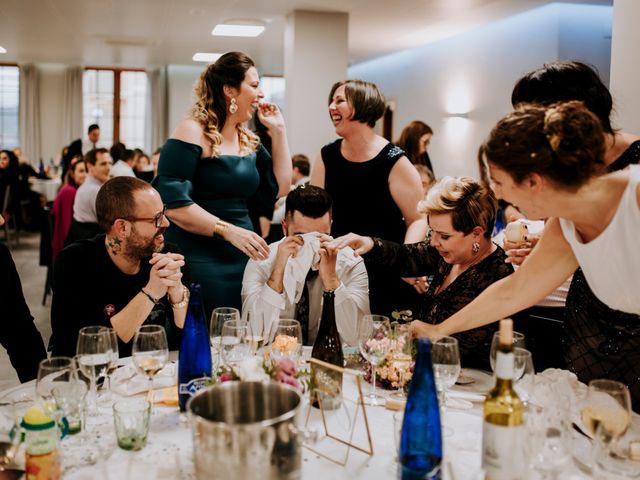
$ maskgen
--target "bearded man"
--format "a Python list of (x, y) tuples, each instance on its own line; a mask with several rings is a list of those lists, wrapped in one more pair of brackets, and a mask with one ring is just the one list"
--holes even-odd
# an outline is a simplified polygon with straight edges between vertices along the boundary
[(52, 329), (51, 348), (53, 355), (75, 356), (78, 331), (85, 326), (111, 326), (119, 337), (119, 356), (130, 356), (132, 340), (138, 328), (144, 324), (157, 324), (165, 326), (170, 349), (178, 349), (190, 292), (183, 283), (188, 283), (184, 257), (175, 245), (165, 244), (163, 234), (169, 224), (160, 196), (148, 183), (133, 177), (116, 177), (106, 182), (96, 196), (96, 212), (99, 225), (106, 232), (93, 238), (79, 241), (63, 249), (56, 258), (53, 273), (53, 295), (51, 315)]

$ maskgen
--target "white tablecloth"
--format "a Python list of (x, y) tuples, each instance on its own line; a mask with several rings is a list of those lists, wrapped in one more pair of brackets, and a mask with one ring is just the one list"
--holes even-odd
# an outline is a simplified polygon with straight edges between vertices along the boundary
[(61, 179), (57, 178), (52, 179), (30, 179), (30, 189), (46, 197), (47, 202), (53, 202), (56, 196), (61, 184)]
[[(63, 478), (73, 480), (142, 479), (194, 479), (191, 433), (185, 415), (179, 413), (177, 407), (156, 406), (152, 418), (147, 447), (137, 453), (117, 448), (111, 410), (109, 407), (100, 407), (100, 416), (89, 418), (86, 432), (62, 439), (60, 448), (63, 464)], [(345, 467), (323, 458), (307, 449), (303, 449), (302, 478), (311, 480), (396, 478), (396, 442), (394, 436), (393, 412), (382, 407), (366, 407), (373, 444), (374, 455), (370, 456), (352, 449)], [(448, 480), (476, 480), (480, 471), (480, 455), (482, 422), (481, 403), (475, 402), (472, 409), (465, 411), (448, 408), (444, 420), (444, 478)], [(0, 394), (0, 402), (33, 399), (35, 395), (33, 381)], [(580, 472), (576, 465), (570, 464), (560, 478), (571, 480), (587, 479), (592, 477)], [(300, 411), (303, 420), (309, 405), (305, 402)], [(318, 421), (311, 423), (322, 432), (322, 423)], [(24, 461), (21, 452), (16, 460)], [(532, 473), (529, 478), (534, 479), (539, 477)]]

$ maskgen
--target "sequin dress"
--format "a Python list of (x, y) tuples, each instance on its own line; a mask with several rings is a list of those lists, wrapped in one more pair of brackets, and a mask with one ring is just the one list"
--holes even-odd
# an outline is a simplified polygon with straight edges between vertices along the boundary
[[(371, 264), (388, 266), (398, 276), (414, 276), (433, 275), (428, 291), (423, 295), (415, 318), (433, 324), (441, 323), (467, 305), (491, 284), (509, 275), (514, 271), (511, 264), (505, 263), (506, 254), (498, 245), (495, 251), (463, 272), (442, 291), (438, 291), (453, 267), (445, 262), (434, 247), (429, 246), (428, 241), (411, 244), (401, 244), (375, 239), (374, 248), (364, 256), (365, 261)], [(493, 323), (488, 325), (452, 335), (458, 339), (462, 366), (490, 370), (489, 355), (494, 332), (498, 330), (498, 323)]]
[[(640, 316), (612, 309), (598, 299), (591, 290), (581, 269), (574, 273), (566, 302), (564, 338), (564, 354), (567, 367), (577, 375), (580, 381), (587, 383), (592, 379), (605, 378), (619, 381), (629, 386), (634, 411), (640, 411)], [(627, 150), (610, 165), (610, 170), (615, 171), (640, 162), (640, 140), (631, 144)]]

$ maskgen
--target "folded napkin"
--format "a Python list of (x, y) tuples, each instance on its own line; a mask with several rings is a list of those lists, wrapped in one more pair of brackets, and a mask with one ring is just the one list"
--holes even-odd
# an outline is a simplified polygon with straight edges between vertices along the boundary
[(567, 370), (550, 368), (540, 373), (535, 375), (535, 384), (530, 396), (529, 403), (554, 413), (561, 418), (571, 418), (571, 421), (580, 427), (583, 431), (587, 431), (582, 422), (581, 411), (587, 393), (588, 387), (579, 381), (574, 373)]
[(486, 399), (486, 395), (478, 393), (459, 390), (449, 389), (447, 392), (447, 397), (451, 399), (459, 399), (466, 400), (470, 402), (482, 402)]
[[(138, 374), (133, 365), (129, 364), (117, 369), (111, 377), (111, 387), (114, 392), (123, 396), (129, 396), (148, 391), (148, 377)], [(177, 381), (176, 363), (169, 363), (159, 372), (153, 377), (153, 389), (175, 386)]]

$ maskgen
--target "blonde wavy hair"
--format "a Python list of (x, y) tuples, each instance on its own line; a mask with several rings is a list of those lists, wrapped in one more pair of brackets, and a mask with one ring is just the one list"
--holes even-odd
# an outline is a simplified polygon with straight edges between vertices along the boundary
[[(195, 86), (194, 91), (197, 99), (190, 111), (189, 116), (201, 125), (205, 136), (211, 143), (213, 155), (220, 155), (219, 147), (223, 139), (220, 131), (226, 121), (228, 113), (227, 98), (222, 88), (226, 85), (239, 89), (247, 71), (250, 67), (255, 67), (253, 60), (245, 54), (240, 52), (228, 52), (220, 57), (216, 62), (208, 66), (201, 74)], [(246, 151), (256, 151), (261, 143), (258, 136), (247, 128), (246, 124), (238, 124), (236, 128), (238, 134), (241, 150)]]
[(484, 238), (490, 238), (494, 227), (497, 210), (497, 200), (492, 190), (471, 177), (452, 177), (448, 176), (441, 179), (430, 189), (425, 199), (418, 204), (418, 210), (428, 215), (433, 214), (451, 214), (453, 228), (467, 235), (477, 226), (484, 227)]

